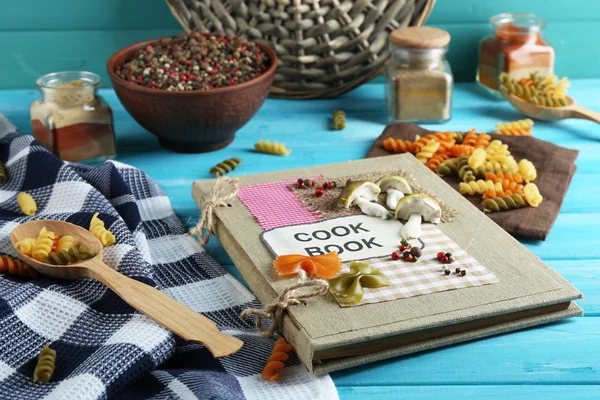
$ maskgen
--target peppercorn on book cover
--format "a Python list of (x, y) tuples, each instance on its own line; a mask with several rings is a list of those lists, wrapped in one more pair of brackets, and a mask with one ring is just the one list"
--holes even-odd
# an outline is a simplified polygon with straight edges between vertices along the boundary
[[(582, 294), (409, 153), (356, 161), (241, 177), (223, 207), (210, 207), (213, 218), (212, 229), (250, 287), (265, 307), (281, 305), (283, 298), (289, 299), (291, 285), (308, 280), (328, 281), (329, 290), (326, 295), (310, 293), (299, 301), (286, 304), (279, 330), (294, 347), (300, 359), (310, 372), (320, 374), (388, 358), (516, 330), (582, 314), (582, 310), (572, 302)], [(201, 209), (219, 202), (218, 180), (194, 182), (192, 194)]]

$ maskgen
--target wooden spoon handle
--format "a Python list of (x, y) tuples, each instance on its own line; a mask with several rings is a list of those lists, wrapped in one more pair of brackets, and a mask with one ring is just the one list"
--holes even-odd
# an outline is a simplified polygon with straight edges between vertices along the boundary
[(225, 357), (237, 352), (243, 345), (242, 341), (219, 331), (216, 327), (216, 323), (173, 299), (155, 288), (125, 276), (109, 267), (97, 257), (85, 263), (90, 277), (101, 282), (107, 286), (131, 306), (164, 327), (186, 340), (203, 344), (216, 357)]
[(573, 110), (574, 114), (579, 118), (581, 118), (593, 121), (597, 123), (600, 123), (600, 113), (586, 108), (579, 105), (574, 105)]

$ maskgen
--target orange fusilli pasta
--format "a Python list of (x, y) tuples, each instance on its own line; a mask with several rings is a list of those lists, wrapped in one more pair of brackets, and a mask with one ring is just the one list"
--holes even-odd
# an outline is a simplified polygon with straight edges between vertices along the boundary
[(385, 149), (389, 152), (398, 153), (404, 153), (408, 152), (413, 153), (415, 147), (413, 143), (407, 140), (405, 141), (399, 139), (395, 139), (391, 137), (387, 138), (389, 139), (384, 140), (383, 145)]
[(275, 381), (278, 379), (280, 370), (284, 368), (285, 366), (282, 361), (286, 361), (289, 357), (287, 353), (288, 351), (292, 350), (292, 346), (287, 343), (284, 338), (281, 338), (276, 341), (272, 352), (263, 370), (261, 375), (263, 380), (268, 380)]
[(17, 259), (14, 259), (6, 255), (2, 255), (0, 258), (0, 273), (6, 273), (24, 278), (35, 278), (39, 275), (33, 268)]

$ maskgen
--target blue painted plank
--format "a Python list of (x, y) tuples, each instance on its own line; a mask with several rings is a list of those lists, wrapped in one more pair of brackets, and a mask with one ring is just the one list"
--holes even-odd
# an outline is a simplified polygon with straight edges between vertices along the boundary
[(338, 392), (341, 400), (363, 400), (369, 398), (380, 400), (387, 400), (410, 399), (414, 400), (437, 399), (451, 400), (478, 399), (540, 400), (561, 399), (597, 400), (600, 386), (594, 385), (488, 385), (469, 386), (456, 384), (458, 385), (428, 386), (430, 385), (420, 386), (338, 386)]
[(417, 354), (388, 360), (369, 365), (336, 372), (331, 374), (337, 386), (377, 386), (400, 385), (404, 386), (471, 385), (552, 385), (561, 384), (600, 385), (600, 366), (596, 354), (600, 333), (600, 318), (574, 318), (545, 326), (511, 333)]

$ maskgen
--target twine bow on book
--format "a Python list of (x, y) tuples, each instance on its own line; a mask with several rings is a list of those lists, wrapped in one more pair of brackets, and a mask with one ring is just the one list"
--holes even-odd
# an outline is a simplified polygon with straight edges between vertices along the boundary
[(237, 195), (239, 178), (221, 177), (213, 185), (210, 199), (206, 201), (201, 211), (201, 218), (197, 225), (188, 232), (192, 235), (198, 235), (198, 239), (202, 244), (206, 244), (208, 242), (214, 224), (213, 217), (214, 208), (229, 206), (228, 202)]
[[(266, 337), (270, 337), (277, 332), (281, 334), (281, 326), (284, 313), (289, 306), (301, 304), (303, 299), (324, 295), (328, 292), (329, 286), (328, 280), (320, 279), (308, 279), (305, 272), (301, 271), (299, 282), (286, 287), (275, 303), (262, 309), (258, 309), (250, 308), (243, 311), (240, 315), (243, 318), (247, 318), (252, 315), (256, 317), (256, 324), (257, 328), (262, 335)], [(268, 329), (265, 329), (262, 322), (263, 319), (271, 319), (271, 324)], [(298, 292), (303, 288), (310, 289), (303, 293)]]

